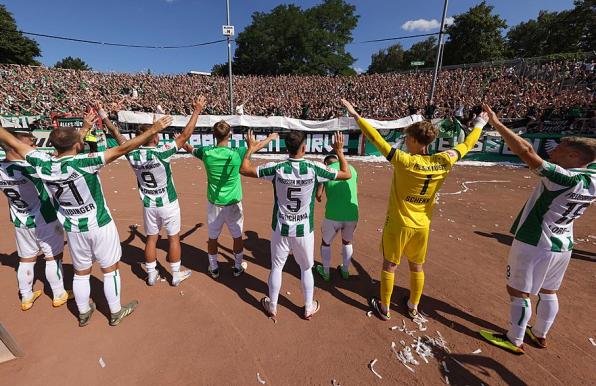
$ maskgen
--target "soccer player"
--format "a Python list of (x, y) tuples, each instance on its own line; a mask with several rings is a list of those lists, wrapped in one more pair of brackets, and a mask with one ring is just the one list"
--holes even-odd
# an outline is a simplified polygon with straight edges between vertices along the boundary
[[(4, 145), (6, 153), (6, 159), (0, 162), (0, 188), (6, 196), (8, 200), (11, 221), (15, 228), (15, 235), (19, 260), (19, 265), (17, 269), (17, 278), (19, 290), (21, 297), (21, 309), (25, 311), (30, 309), (37, 298), (42, 295), (42, 290), (33, 291), (34, 269), (37, 257), (40, 252), (44, 255), (45, 263), (45, 275), (52, 290), (53, 296), (52, 306), (59, 307), (68, 301), (73, 295), (64, 289), (62, 263), (64, 244), (64, 231), (57, 218), (56, 211), (42, 182), (35, 170), (11, 147)], [(10, 131), (19, 141), (28, 146), (35, 147), (35, 138), (30, 130), (22, 129), (14, 129)]]
[(342, 99), (343, 104), (366, 136), (393, 166), (394, 170), (388, 208), (380, 248), (383, 258), (381, 277), (380, 299), (371, 298), (371, 305), (378, 316), (383, 320), (390, 320), (390, 302), (394, 284), (394, 274), (403, 254), (408, 258), (410, 273), (410, 295), (407, 301), (408, 315), (414, 319), (420, 317), (418, 307), (424, 284), (424, 276), (423, 265), (425, 261), (433, 207), (436, 194), (455, 163), (466, 155), (478, 140), (487, 119), (486, 112), (475, 118), (474, 127), (463, 143), (459, 144), (452, 149), (429, 156), (426, 149), (436, 138), (439, 130), (429, 121), (416, 122), (405, 129), (405, 143), (409, 153), (391, 147), (373, 127), (357, 113), (353, 106), (347, 101)]
[[(337, 269), (343, 279), (347, 280), (349, 277), (349, 267), (353, 252), (352, 240), (358, 221), (358, 206), (357, 183), (358, 176), (356, 169), (349, 165), (350, 171), (352, 176), (349, 180), (343, 181), (328, 181), (318, 187), (316, 198), (320, 203), (323, 191), (325, 191), (326, 195), (325, 217), (321, 228), (322, 236), (321, 253), (323, 265), (316, 265), (316, 272), (327, 282), (331, 281), (330, 280), (331, 245), (337, 233), (341, 232), (342, 242), (342, 251), (343, 263)], [(326, 156), (324, 160), (324, 164), (331, 169), (338, 170), (340, 165), (337, 155), (332, 154)]]
[(268, 281), (269, 289), (269, 297), (262, 298), (261, 303), (270, 317), (276, 319), (278, 298), (282, 282), (282, 272), (290, 250), (301, 269), (301, 280), (305, 303), (304, 318), (308, 320), (320, 309), (319, 301), (313, 300), (314, 284), (312, 269), (314, 262), (314, 200), (318, 184), (331, 180), (347, 180), (352, 176), (343, 152), (344, 143), (342, 134), (336, 132), (333, 146), (339, 158), (339, 170), (327, 168), (322, 163), (309, 161), (303, 158), (306, 152), (305, 135), (304, 131), (292, 131), (285, 136), (285, 144), (289, 154), (289, 160), (277, 163), (273, 162), (258, 166), (252, 166), (251, 157), (257, 147), (257, 143), (249, 130), (247, 137), (248, 149), (244, 157), (240, 171), (242, 175), (274, 181), (274, 202), (272, 220), (271, 252), (272, 266)]
[[(132, 313), (139, 303), (135, 300), (122, 307), (120, 302), (121, 282), (118, 265), (121, 255), (121, 248), (117, 230), (104, 197), (98, 173), (102, 167), (143, 144), (152, 136), (171, 124), (171, 117), (163, 117), (142, 135), (128, 141), (122, 145), (98, 153), (78, 154), (83, 148), (83, 138), (75, 128), (58, 128), (51, 131), (49, 139), (56, 150), (57, 156), (51, 156), (21, 142), (3, 128), (0, 128), (0, 141), (6, 144), (10, 147), (36, 169), (37, 175), (43, 180), (57, 207), (58, 218), (65, 230), (74, 269), (73, 291), (79, 312), (79, 326), (87, 326), (95, 309), (95, 304), (90, 301), (90, 277), (93, 261), (98, 261), (104, 276), (104, 291), (111, 314), (110, 325), (115, 326)], [(92, 127), (98, 118), (91, 112), (85, 116), (85, 126)]]
[[(206, 100), (201, 96), (192, 101), (194, 110), (187, 124), (181, 133), (173, 142), (159, 146), (159, 134), (152, 135), (147, 142), (138, 149), (125, 155), (136, 175), (139, 193), (143, 204), (144, 226), (147, 237), (145, 249), (145, 254), (147, 274), (147, 283), (150, 287), (156, 284), (158, 278), (156, 248), (162, 226), (166, 229), (169, 245), (167, 258), (172, 271), (172, 285), (177, 286), (192, 275), (190, 270), (181, 270), (181, 257), (180, 234), (181, 220), (179, 204), (171, 170), (170, 160), (186, 142), (190, 137), (195, 129), (198, 118), (204, 107)], [(100, 116), (119, 144), (123, 143), (124, 139), (120, 134), (118, 128), (110, 122), (105, 111), (98, 106)], [(150, 129), (152, 125), (140, 125), (138, 132), (138, 136)]]
[[(233, 277), (238, 277), (245, 271), (247, 264), (243, 260), (243, 241), (242, 237), (243, 229), (242, 185), (239, 171), (242, 160), (247, 150), (243, 147), (230, 147), (230, 139), (232, 134), (230, 125), (223, 121), (215, 123), (213, 130), (213, 134), (216, 140), (216, 146), (201, 146), (194, 148), (190, 144), (185, 144), (185, 150), (203, 161), (207, 173), (208, 223), (208, 243), (209, 273), (214, 279), (219, 277), (219, 268), (217, 259), (218, 249), (218, 239), (225, 223), (233, 239), (233, 250), (235, 261), (233, 272)], [(279, 136), (275, 132), (257, 144), (256, 151), (261, 149)]]
[[(513, 153), (520, 157), (541, 179), (514, 222), (511, 231), (515, 237), (510, 249), (506, 271), (507, 289), (510, 299), (510, 327), (506, 335), (483, 330), (479, 333), (491, 343), (517, 354), (524, 354), (523, 339), (526, 334), (538, 348), (547, 348), (546, 336), (553, 324), (559, 309), (557, 292), (561, 284), (572, 253), (573, 243), (573, 224), (596, 199), (596, 138), (563, 137), (560, 144), (549, 155), (549, 161), (543, 160), (535, 151), (531, 144), (507, 128), (487, 104), (482, 107), (487, 112), (491, 126), (497, 130)], [(536, 319), (533, 327), (528, 325), (532, 312), (530, 295), (539, 295), (536, 307)]]

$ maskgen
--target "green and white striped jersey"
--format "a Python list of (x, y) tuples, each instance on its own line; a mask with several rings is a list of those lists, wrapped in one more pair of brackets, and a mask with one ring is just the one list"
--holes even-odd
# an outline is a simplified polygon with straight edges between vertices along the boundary
[(560, 252), (571, 251), (573, 247), (573, 226), (574, 220), (581, 216), (596, 198), (596, 163), (592, 163), (585, 169), (565, 169), (557, 165), (544, 161), (543, 165), (534, 172), (543, 177), (540, 184), (536, 187), (512, 226), (511, 232), (515, 235), (516, 240), (554, 252)]
[(315, 197), (318, 184), (331, 180), (335, 180), (337, 176), (337, 170), (326, 168), (321, 162), (314, 162), (302, 159), (290, 159), (286, 161), (278, 163), (273, 162), (261, 165), (257, 169), (257, 177), (272, 181), (274, 188), (274, 203), (272, 219), (272, 229), (284, 236), (301, 237), (314, 231), (314, 211)]
[(20, 228), (34, 228), (41, 225), (51, 223), (57, 220), (56, 211), (42, 181), (37, 175), (36, 170), (24, 160), (17, 160), (13, 161), (5, 160), (0, 163), (0, 188), (7, 197), (9, 204), (10, 218), (15, 227)]
[(177, 153), (178, 149), (175, 142), (171, 142), (158, 147), (142, 147), (129, 153), (126, 156), (136, 175), (140, 197), (143, 202), (144, 207), (161, 207), (177, 200), (177, 196), (171, 171), (170, 162), (170, 158)]
[(53, 198), (59, 220), (67, 232), (85, 232), (109, 224), (112, 220), (111, 215), (104, 196), (98, 172), (105, 164), (104, 152), (75, 155), (57, 158), (40, 151), (32, 151), (27, 154), (26, 159), (36, 170), (38, 175), (43, 181), (48, 191)]

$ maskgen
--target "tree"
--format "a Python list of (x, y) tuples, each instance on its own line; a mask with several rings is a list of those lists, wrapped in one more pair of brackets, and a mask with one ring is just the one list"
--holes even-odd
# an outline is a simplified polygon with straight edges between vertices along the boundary
[(410, 63), (413, 61), (424, 61), (424, 67), (429, 67), (434, 65), (436, 59), (437, 49), (437, 37), (432, 36), (427, 39), (423, 41), (413, 44), (406, 52), (404, 56), (404, 62), (410, 69), (411, 67)]
[(80, 58), (75, 58), (68, 56), (57, 62), (54, 66), (54, 68), (70, 69), (75, 70), (82, 70), (87, 71), (92, 69)]
[(218, 64), (214, 64), (211, 70), (211, 75), (214, 76), (227, 76), (228, 74), (228, 64), (226, 63), (222, 63)]
[(37, 42), (25, 36), (17, 29), (16, 22), (12, 14), (8, 12), (5, 6), (0, 4), (0, 63), (31, 65), (39, 65), (39, 63), (35, 58), (40, 56), (41, 52)]
[(243, 74), (275, 75), (282, 74), (309, 74), (332, 75), (355, 73), (351, 66), (355, 60), (345, 49), (345, 45), (352, 41), (352, 31), (357, 24), (358, 17), (355, 13), (355, 7), (341, 0), (326, 0), (321, 4), (306, 10), (294, 5), (279, 5), (268, 13), (256, 12), (252, 14), (252, 23), (239, 34), (236, 40), (237, 47), (233, 63), (234, 73)]
[(567, 53), (592, 51), (596, 49), (596, 0), (580, 0), (574, 2), (575, 8), (571, 10), (566, 10), (559, 12), (540, 11), (537, 18), (519, 24), (511, 28), (507, 35), (510, 57), (525, 57), (540, 56), (559, 53)]
[(506, 45), (502, 32), (507, 26), (506, 22), (500, 16), (492, 14), (494, 7), (487, 5), (484, 0), (480, 4), (471, 8), (465, 13), (454, 16), (454, 20), (453, 24), (447, 27), (446, 31), (449, 36), (449, 40), (445, 43), (444, 52), (444, 64), (456, 64), (480, 62), (484, 61), (495, 60), (503, 58), (506, 52)]
[(401, 44), (397, 43), (385, 49), (382, 49), (372, 55), (371, 59), (371, 63), (368, 69), (368, 73), (377, 73), (394, 72), (404, 68), (404, 59), (405, 53)]
[(407, 70), (412, 69), (411, 61), (423, 61), (426, 67), (434, 65), (437, 47), (436, 46), (437, 39), (433, 36), (425, 40), (414, 44), (405, 52), (402, 46), (398, 43), (391, 46), (385, 49), (380, 50), (371, 56), (371, 63), (368, 69), (368, 73), (376, 73), (393, 72), (401, 70)]

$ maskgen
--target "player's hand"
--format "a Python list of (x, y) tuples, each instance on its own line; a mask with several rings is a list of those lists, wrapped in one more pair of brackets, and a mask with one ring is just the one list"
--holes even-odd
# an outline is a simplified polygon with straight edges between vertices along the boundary
[[(185, 142), (181, 148), (190, 153), (193, 151), (193, 148), (189, 143)], [(180, 135), (180, 133), (175, 133), (174, 136), (175, 139), (179, 137)]]
[(93, 107), (96, 111), (99, 116), (102, 120), (107, 118), (108, 116), (103, 107), (101, 103), (102, 102), (96, 101), (93, 103)]
[(249, 150), (250, 151), (254, 150), (258, 143), (255, 138), (252, 130), (249, 129), (245, 137), (246, 142)]
[(501, 123), (500, 122), (496, 113), (492, 110), (490, 106), (489, 106), (485, 103), (483, 103), (482, 106), (483, 112), (481, 113), (481, 117), (484, 113), (487, 121), (493, 126), (499, 123)]
[(358, 115), (358, 114), (352, 104), (346, 100), (342, 98), (341, 101), (341, 102), (345, 108), (346, 108), (349, 115), (353, 117), (357, 117)]
[(199, 112), (203, 111), (204, 108), (206, 104), (206, 98), (202, 95), (193, 100), (193, 106), (194, 110)]
[(279, 134), (275, 132), (275, 133), (268, 134), (270, 135), (267, 137), (271, 140), (275, 140), (279, 138)]
[(154, 122), (153, 126), (159, 131), (161, 131), (166, 128), (172, 125), (173, 119), (171, 116), (165, 116), (161, 118)]
[(91, 111), (84, 115), (82, 130), (86, 130), (91, 128), (97, 123), (98, 119), (98, 117), (96, 113), (92, 111)]
[(336, 154), (343, 154), (344, 144), (344, 138), (340, 131), (336, 131), (334, 134), (334, 138), (333, 149), (335, 150)]

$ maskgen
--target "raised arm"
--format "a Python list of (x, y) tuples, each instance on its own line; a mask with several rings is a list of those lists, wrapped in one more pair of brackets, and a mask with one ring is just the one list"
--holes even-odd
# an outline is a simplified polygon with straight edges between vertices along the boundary
[(194, 109), (192, 115), (187, 124), (183, 130), (180, 135), (175, 138), (175, 141), (178, 148), (182, 148), (184, 144), (188, 141), (194, 131), (199, 116), (204, 108), (207, 99), (203, 96), (198, 96), (193, 102), (193, 107)]
[(25, 158), (30, 151), (35, 150), (35, 148), (25, 144), (19, 140), (12, 134), (4, 128), (0, 126), (0, 142), (3, 146), (7, 146), (17, 152), (21, 157)]
[(146, 131), (142, 134), (134, 137), (133, 139), (127, 141), (121, 145), (106, 150), (104, 154), (106, 164), (111, 162), (139, 147), (148, 141), (150, 137), (158, 133), (172, 124), (172, 117), (168, 116), (164, 116), (158, 120)]
[(475, 145), (480, 137), (483, 128), (486, 124), (489, 118), (487, 113), (483, 112), (473, 120), (473, 130), (468, 134), (463, 142), (455, 146), (452, 150), (456, 152), (454, 155), (452, 151), (446, 151), (452, 158), (451, 162), (454, 163), (458, 161), (464, 157)]
[(263, 140), (259, 142), (255, 145), (255, 149), (254, 152), (258, 152), (259, 151), (265, 147), (272, 141), (275, 139), (279, 138), (279, 134), (277, 133), (272, 133), (269, 135)]
[(126, 142), (126, 138), (122, 135), (117, 125), (114, 125), (109, 118), (108, 114), (106, 112), (100, 102), (96, 102), (94, 106), (99, 116), (108, 129), (110, 133), (115, 139), (119, 146)]
[(86, 137), (88, 133), (96, 123), (98, 119), (97, 115), (92, 111), (89, 111), (89, 112), (85, 114), (83, 121), (83, 126), (79, 130), (79, 134), (82, 141)]
[(369, 140), (381, 153), (385, 158), (389, 154), (391, 150), (391, 146), (380, 134), (373, 126), (358, 114), (352, 104), (345, 99), (341, 99), (341, 103), (345, 106), (350, 116), (352, 116), (356, 121), (361, 130)]
[[(194, 147), (187, 142), (186, 142), (178, 149), (183, 149), (189, 153), (192, 154)], [(179, 137), (182, 134), (174, 134), (175, 139)]]
[(244, 176), (258, 178), (257, 170), (256, 166), (252, 164), (251, 159), (252, 154), (254, 153), (258, 143), (254, 138), (252, 130), (248, 130), (245, 140), (246, 140), (248, 148), (245, 154), (241, 164), (240, 173)]
[(349, 180), (352, 176), (349, 166), (343, 152), (344, 144), (343, 136), (340, 131), (336, 131), (334, 135), (334, 140), (333, 147), (338, 158), (340, 164), (340, 168), (337, 174), (336, 180)]
[(483, 109), (488, 115), (489, 122), (493, 128), (495, 128), (499, 133), (512, 152), (522, 159), (531, 169), (535, 169), (541, 166), (544, 161), (535, 151), (532, 145), (505, 126), (498, 118), (496, 114), (487, 104), (482, 104)]

